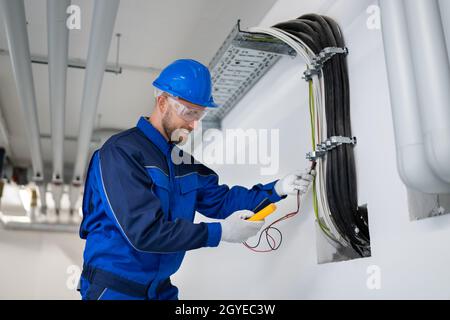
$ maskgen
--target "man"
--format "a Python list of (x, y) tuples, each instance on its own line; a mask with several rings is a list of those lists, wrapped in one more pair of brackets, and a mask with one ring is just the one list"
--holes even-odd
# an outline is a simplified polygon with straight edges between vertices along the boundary
[[(240, 186), (230, 187), (218, 184), (219, 178), (215, 172), (191, 158), (191, 163), (174, 164), (171, 154), (175, 144), (184, 140), (206, 113), (207, 109), (217, 107), (212, 98), (210, 73), (206, 67), (193, 60), (177, 60), (164, 69), (153, 84), (156, 89), (156, 104), (150, 118), (141, 118), (136, 127), (114, 135), (92, 156), (86, 178), (83, 202), (83, 221), (80, 228), (80, 237), (86, 240), (83, 271), (80, 281), (80, 290), (83, 299), (178, 299), (178, 289), (170, 283), (170, 277), (180, 266), (186, 251), (203, 247), (215, 247), (222, 241), (240, 243), (257, 234), (265, 222), (251, 222), (245, 220), (269, 204), (285, 198), (288, 194), (305, 193), (314, 176), (307, 174), (290, 175), (283, 179), (265, 185), (257, 184), (250, 190)], [(196, 211), (208, 217), (225, 220), (221, 222), (205, 223), (192, 223)]]

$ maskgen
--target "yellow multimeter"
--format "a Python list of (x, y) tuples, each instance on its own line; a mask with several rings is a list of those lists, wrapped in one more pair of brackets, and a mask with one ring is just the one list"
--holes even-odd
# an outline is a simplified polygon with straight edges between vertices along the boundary
[(256, 213), (251, 217), (246, 221), (259, 221), (265, 219), (265, 217), (266, 217), (271, 214), (277, 209), (276, 205), (272, 203)]

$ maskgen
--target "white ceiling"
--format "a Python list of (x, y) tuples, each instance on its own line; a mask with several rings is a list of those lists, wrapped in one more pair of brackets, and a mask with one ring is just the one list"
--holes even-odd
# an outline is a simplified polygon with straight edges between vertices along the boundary
[[(121, 33), (120, 64), (161, 69), (173, 60), (180, 58), (192, 58), (208, 64), (219, 47), (239, 18), (244, 29), (258, 24), (276, 0), (168, 0), (160, 1), (138, 0), (121, 0), (114, 33)], [(153, 107), (153, 92), (151, 84), (158, 73), (125, 69), (121, 75), (105, 73), (98, 109), (98, 117), (97, 128), (107, 128), (124, 129), (134, 126), (139, 116), (150, 113)], [(25, 121), (19, 104), (9, 57), (0, 55), (0, 108), (5, 118), (14, 160), (17, 164), (28, 165), (30, 161), (28, 146), (24, 129)], [(47, 37), (46, 0), (25, 0), (31, 54), (47, 55)], [(65, 133), (66, 137), (76, 137), (78, 133), (84, 75), (84, 70), (76, 69), (68, 69)], [(72, 4), (80, 5), (81, 11), (81, 30), (70, 30), (69, 57), (85, 60), (87, 56), (91, 18), (93, 11), (93, 0), (73, 0)], [(50, 113), (49, 108), (48, 69), (46, 65), (33, 64), (33, 71), (41, 135), (49, 135), (51, 131)], [(75, 158), (76, 141), (65, 142), (65, 162), (70, 170)], [(49, 165), (52, 160), (50, 139), (41, 139), (42, 143), (44, 161)], [(0, 49), (8, 49), (3, 21), (0, 21)], [(108, 63), (116, 63), (116, 40), (114, 36), (109, 54)]]

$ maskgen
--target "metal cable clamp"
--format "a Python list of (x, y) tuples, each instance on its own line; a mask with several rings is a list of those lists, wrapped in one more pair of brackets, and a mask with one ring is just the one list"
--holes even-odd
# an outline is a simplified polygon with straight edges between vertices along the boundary
[(323, 158), (326, 154), (328, 152), (343, 144), (345, 144), (356, 145), (357, 141), (356, 137), (351, 138), (347, 137), (338, 136), (334, 136), (329, 138), (323, 142), (319, 144), (317, 144), (316, 150), (311, 152), (306, 153), (306, 159), (310, 160), (311, 161), (315, 161), (320, 158)]
[(345, 48), (335, 47), (327, 47), (322, 50), (319, 54), (312, 58), (312, 62), (304, 73), (302, 78), (307, 81), (311, 80), (313, 75), (320, 74), (324, 64), (336, 54), (343, 54), (346, 56), (348, 53), (348, 48), (344, 47)]

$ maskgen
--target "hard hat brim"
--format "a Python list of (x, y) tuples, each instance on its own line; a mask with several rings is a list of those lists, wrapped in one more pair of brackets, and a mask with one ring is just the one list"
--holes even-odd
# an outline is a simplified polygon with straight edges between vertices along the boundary
[(205, 103), (204, 101), (195, 101), (195, 99), (185, 97), (179, 93), (166, 86), (159, 83), (155, 80), (153, 83), (153, 86), (160, 90), (168, 93), (175, 97), (181, 98), (189, 102), (203, 107), (212, 108), (218, 108), (219, 106), (212, 100)]

